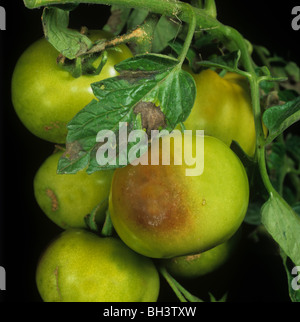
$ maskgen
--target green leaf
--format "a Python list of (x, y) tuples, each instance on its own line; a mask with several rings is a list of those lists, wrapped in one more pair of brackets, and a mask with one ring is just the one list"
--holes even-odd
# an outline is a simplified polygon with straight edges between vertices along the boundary
[(250, 202), (248, 206), (247, 212), (244, 221), (248, 224), (257, 226), (261, 224), (261, 204), (257, 202)]
[[(188, 50), (186, 57), (186, 58), (188, 61), (189, 65), (192, 69), (195, 67), (197, 56), (196, 52), (190, 47)], [(179, 56), (182, 51), (184, 42), (180, 40), (176, 40), (176, 41), (171, 42), (168, 44), (176, 53)]]
[(152, 72), (156, 73), (161, 70), (165, 71), (169, 70), (173, 68), (178, 64), (178, 60), (164, 55), (158, 54), (148, 54), (146, 55), (137, 55), (133, 58), (124, 60), (115, 66), (116, 70), (121, 73), (126, 71), (135, 72), (135, 71), (142, 72)]
[(281, 191), (284, 178), (287, 173), (286, 164), (286, 152), (284, 144), (279, 142), (274, 142), (273, 144), (272, 142), (271, 150), (268, 154), (267, 161), (268, 168), (270, 173), (270, 177), (272, 184), (277, 191)]
[(293, 157), (296, 161), (300, 162), (300, 136), (296, 135), (291, 135), (289, 134), (286, 139), (285, 143), (286, 149)]
[(295, 277), (292, 273), (293, 266), (290, 265), (289, 259), (283, 251), (281, 251), (280, 254), (282, 258), (284, 267), (287, 275), (288, 285), (289, 296), (292, 302), (300, 302), (300, 294), (299, 290), (294, 290), (292, 282)]
[(292, 206), (294, 207), (292, 207), (295, 212), (300, 216), (300, 202), (297, 202), (297, 203)]
[(242, 73), (243, 72), (238, 69), (238, 65), (241, 54), (240, 51), (234, 51), (230, 53), (222, 56), (219, 56), (213, 57), (208, 61), (200, 61), (196, 63), (199, 65), (209, 67), (213, 67), (227, 70), (234, 71), (238, 73)]
[(128, 18), (131, 12), (131, 8), (128, 8), (120, 7), (116, 5), (112, 5), (111, 8), (111, 15), (108, 20), (106, 24), (104, 25), (102, 29), (111, 33), (115, 35), (115, 36), (120, 34), (124, 28), (128, 20)]
[(273, 140), (290, 126), (299, 120), (300, 120), (300, 95), (299, 97), (282, 105), (275, 106), (271, 107), (264, 112), (263, 117), (263, 121), (269, 131), (269, 134), (266, 140), (266, 144), (270, 144)]
[(287, 255), (296, 265), (300, 265), (300, 242), (299, 238), (300, 234), (300, 218), (290, 206), (276, 193), (271, 193), (268, 201), (263, 205), (262, 210), (262, 223), (273, 238), (279, 245)]
[(44, 32), (46, 38), (61, 54), (69, 59), (74, 59), (84, 53), (92, 47), (93, 43), (88, 37), (75, 30), (70, 29), (68, 28), (69, 20), (69, 12), (58, 8), (50, 7), (46, 7), (43, 11), (42, 19)]
[[(189, 115), (194, 103), (196, 92), (194, 80), (190, 74), (180, 69), (177, 60), (161, 55), (150, 54), (137, 56), (126, 60), (115, 66), (120, 75), (116, 77), (106, 79), (91, 85), (97, 100), (94, 100), (79, 112), (68, 125), (68, 132), (66, 146), (66, 152), (60, 160), (58, 169), (60, 173), (74, 173), (88, 165), (87, 173), (91, 173), (104, 168), (114, 168), (126, 165), (130, 160), (128, 152), (137, 142), (130, 142), (126, 150), (118, 151), (122, 140), (128, 136), (128, 131), (139, 130), (145, 130), (149, 136), (152, 129), (159, 129), (164, 128), (169, 131), (173, 130), (177, 124), (184, 121)], [(99, 165), (96, 159), (97, 152), (104, 142), (96, 140), (99, 131), (109, 131), (115, 135), (116, 155), (112, 152), (112, 157), (116, 157), (115, 162), (110, 162), (106, 165)], [(119, 161), (122, 153), (122, 162)]]
[(281, 101), (286, 102), (291, 101), (295, 99), (299, 96), (297, 92), (293, 90), (287, 89), (286, 90), (282, 90), (278, 92), (278, 96)]
[(133, 9), (128, 19), (127, 20), (127, 29), (129, 30), (133, 29), (144, 22), (149, 13), (149, 11), (145, 9)]
[(204, 48), (206, 49), (210, 47), (215, 48), (217, 48), (219, 44), (216, 38), (212, 35), (208, 33), (207, 34), (203, 34), (197, 39), (196, 40), (194, 44), (195, 48), (199, 50), (203, 50), (201, 49)]
[(177, 36), (179, 32), (181, 25), (171, 20), (170, 19), (170, 18), (165, 16), (161, 16), (155, 28), (153, 37), (152, 52), (157, 53), (161, 52), (163, 50), (168, 46), (169, 42)]

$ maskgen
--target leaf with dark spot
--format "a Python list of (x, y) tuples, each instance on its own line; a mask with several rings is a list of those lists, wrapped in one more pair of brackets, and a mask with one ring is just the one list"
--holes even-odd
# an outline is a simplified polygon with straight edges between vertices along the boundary
[[(138, 56), (125, 60), (115, 67), (121, 75), (106, 79), (91, 85), (96, 98), (78, 113), (68, 125), (68, 132), (66, 145), (69, 156), (65, 155), (61, 158), (58, 168), (60, 173), (73, 173), (87, 166), (87, 172), (91, 173), (105, 168), (114, 168), (125, 165), (118, 162), (118, 151), (120, 136), (125, 140), (124, 135), (127, 136), (129, 131), (146, 129), (146, 133), (150, 135), (151, 129), (165, 129), (171, 132), (178, 123), (185, 121), (189, 115), (194, 103), (196, 92), (194, 80), (191, 75), (180, 68), (177, 60), (163, 55), (148, 54)], [(109, 131), (116, 136), (116, 164), (99, 165), (96, 161), (97, 150), (99, 143), (96, 139), (99, 131)], [(120, 129), (120, 123), (127, 126), (126, 132)], [(134, 146), (138, 142), (129, 142), (127, 148)]]

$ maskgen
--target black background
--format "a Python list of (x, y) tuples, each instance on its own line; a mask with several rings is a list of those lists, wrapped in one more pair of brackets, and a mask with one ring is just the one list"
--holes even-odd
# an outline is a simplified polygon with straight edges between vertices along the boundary
[[(7, 276), (7, 291), (0, 291), (0, 300), (12, 302), (36, 302), (41, 301), (36, 288), (34, 279), (36, 264), (40, 254), (47, 244), (60, 230), (42, 214), (34, 199), (32, 183), (34, 174), (42, 162), (52, 151), (53, 145), (35, 137), (25, 129), (16, 116), (11, 103), (10, 92), (11, 77), (15, 63), (25, 48), (37, 39), (43, 36), (41, 24), (41, 9), (30, 10), (25, 8), (21, 0), (0, 1), (0, 5), (6, 9), (7, 31), (0, 31), (0, 74), (1, 105), (0, 114), (1, 123), (0, 160), (1, 164), (0, 245), (0, 266), (5, 267)], [(220, 21), (237, 29), (248, 39), (253, 43), (263, 45), (273, 52), (300, 63), (300, 31), (294, 31), (291, 27), (292, 16), (291, 11), (295, 5), (300, 5), (300, 1), (265, 1), (217, 0), (218, 16)], [(261, 302), (288, 301), (286, 281), (284, 272), (277, 260), (270, 259), (269, 265), (260, 264), (257, 255), (249, 249), (249, 253), (245, 254), (237, 275), (237, 281), (233, 286), (231, 300), (237, 302)], [(102, 5), (82, 5), (71, 14), (71, 27), (79, 27), (85, 25), (89, 28), (100, 28), (104, 25), (109, 14), (109, 7)]]

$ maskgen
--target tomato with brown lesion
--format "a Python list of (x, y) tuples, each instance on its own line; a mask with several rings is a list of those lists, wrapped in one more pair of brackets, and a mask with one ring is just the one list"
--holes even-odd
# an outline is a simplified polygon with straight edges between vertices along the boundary
[[(207, 250), (229, 239), (240, 226), (246, 213), (249, 197), (249, 186), (247, 174), (241, 162), (231, 149), (217, 138), (205, 136), (204, 141), (204, 172), (199, 176), (187, 176), (185, 171), (189, 166), (184, 163), (180, 165), (157, 165), (147, 164), (129, 165), (115, 170), (111, 188), (109, 206), (112, 222), (121, 239), (130, 247), (143, 255), (155, 258), (169, 258)], [(141, 156), (151, 160), (152, 145), (148, 154)], [(163, 153), (160, 147), (158, 153)], [(172, 155), (175, 149), (170, 149)], [(191, 144), (196, 144), (193, 139)]]

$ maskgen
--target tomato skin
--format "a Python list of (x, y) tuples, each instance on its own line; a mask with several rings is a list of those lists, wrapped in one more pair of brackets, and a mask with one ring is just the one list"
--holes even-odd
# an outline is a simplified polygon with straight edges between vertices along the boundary
[(229, 146), (233, 140), (237, 141), (247, 155), (253, 156), (255, 152), (256, 142), (256, 136), (254, 120), (252, 109), (250, 93), (246, 79), (238, 74), (229, 72), (223, 77), (219, 76), (214, 70), (206, 69), (197, 74), (193, 73), (189, 70), (195, 80), (197, 93), (193, 109), (184, 124), (187, 130), (204, 130), (205, 134), (217, 137)]
[(85, 217), (98, 207), (93, 221), (100, 226), (104, 223), (110, 187), (114, 170), (107, 170), (99, 171), (89, 174), (83, 169), (74, 174), (57, 174), (57, 164), (63, 154), (62, 150), (50, 155), (41, 165), (37, 171), (33, 180), (34, 194), (36, 201), (46, 216), (57, 225), (63, 229), (74, 228), (88, 228), (85, 221)]
[(36, 282), (37, 288), (41, 297), (44, 302), (156, 302), (159, 294), (160, 284), (159, 275), (151, 259), (142, 256), (134, 252), (125, 245), (119, 239), (112, 237), (102, 237), (89, 231), (81, 229), (68, 229), (56, 237), (47, 247), (42, 254), (38, 263), (36, 273)]
[[(125, 45), (118, 46), (119, 52), (112, 49), (108, 50), (108, 60), (99, 75), (85, 75), (75, 78), (67, 71), (61, 68), (56, 62), (57, 57), (60, 53), (44, 38), (37, 41), (27, 48), (18, 61), (15, 67), (12, 79), (12, 101), (17, 115), (28, 130), (38, 137), (51, 142), (63, 144), (66, 140), (67, 130), (66, 125), (77, 113), (91, 101), (94, 97), (90, 84), (117, 75), (114, 65), (132, 56), (129, 48)], [(102, 31), (90, 31), (90, 38), (93, 40), (112, 37), (109, 33)], [(100, 63), (99, 59), (94, 63)]]
[[(149, 162), (145, 166), (145, 158), (158, 160), (156, 153), (162, 154), (162, 147), (152, 150), (153, 141), (149, 155), (143, 155), (141, 159), (143, 164), (134, 165), (130, 164), (123, 168), (119, 168), (115, 170), (111, 186), (109, 201), (109, 209), (113, 225), (120, 238), (131, 248), (142, 255), (154, 258), (170, 258), (190, 254), (203, 252), (216, 246), (229, 239), (238, 229), (242, 223), (247, 210), (249, 199), (249, 184), (247, 174), (240, 160), (232, 150), (220, 140), (214, 137), (204, 136), (204, 170), (202, 174), (197, 176), (186, 176), (187, 164), (175, 165), (173, 161), (170, 165), (153, 165)], [(174, 155), (174, 146), (171, 144), (170, 155)], [(188, 142), (195, 150), (195, 136), (192, 143)], [(182, 155), (178, 155), (178, 159), (182, 159)]]
[(203, 276), (205, 276), (218, 270), (223, 267), (223, 265), (229, 261), (236, 251), (241, 238), (241, 230), (238, 230), (230, 239), (223, 243), (202, 253), (195, 254), (184, 256), (175, 257), (170, 259), (160, 260), (172, 276), (187, 279), (194, 279)]

